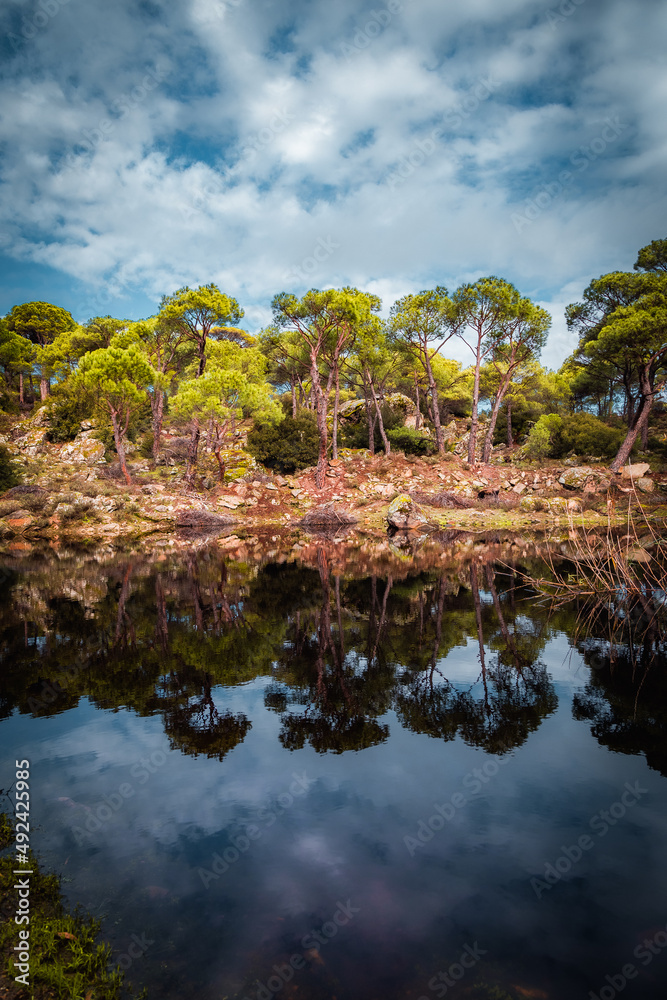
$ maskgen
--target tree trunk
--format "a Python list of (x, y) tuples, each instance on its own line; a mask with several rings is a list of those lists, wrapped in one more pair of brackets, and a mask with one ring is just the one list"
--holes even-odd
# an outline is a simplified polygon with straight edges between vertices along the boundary
[(119, 460), (121, 470), (128, 485), (133, 484), (127, 468), (123, 437), (123, 432), (116, 412), (111, 410), (111, 419), (115, 445)]
[(296, 380), (293, 375), (290, 380), (291, 391), (292, 411), (292, 418), (296, 420), (297, 414), (297, 407), (296, 384)]
[(507, 411), (507, 444), (508, 448), (512, 448), (513, 446), (512, 414), (512, 408), (511, 401), (509, 401)]
[(513, 370), (509, 369), (505, 378), (501, 382), (498, 389), (492, 410), (489, 425), (485, 439), (483, 450), (482, 461), (486, 465), (489, 461), (493, 445), (493, 437), (500, 407), (511, 381)]
[(200, 438), (200, 426), (195, 420), (189, 446), (187, 458), (186, 474), (185, 479), (190, 486), (193, 481), (197, 463), (199, 442)]
[(377, 398), (372, 380), (369, 382), (373, 398), (373, 399), (381, 436), (385, 449), (386, 456), (390, 456), (391, 452), (391, 447), (390, 442), (386, 434), (380, 407), (379, 402)]
[(647, 416), (647, 420), (642, 424), (640, 433), (641, 437), (641, 445), (642, 451), (646, 451), (648, 448), (648, 435), (649, 431), (648, 424), (648, 413)]
[(197, 378), (201, 377), (204, 372), (206, 361), (205, 353), (206, 343), (206, 337), (202, 336), (197, 340), (198, 348), (198, 353), (199, 361), (197, 374)]
[(622, 467), (629, 458), (630, 453), (638, 435), (643, 432), (643, 428), (647, 425), (655, 394), (663, 389), (662, 385), (656, 389), (652, 389), (647, 369), (643, 368), (640, 374), (641, 399), (633, 425), (629, 430), (619, 450), (610, 467), (612, 472), (619, 473)]
[(371, 456), (374, 456), (375, 452), (374, 436), (375, 422), (375, 418), (372, 414), (370, 403), (366, 390), (364, 386), (364, 399), (367, 419), (368, 431), (368, 446)]
[(316, 473), (316, 487), (321, 490), (324, 485), (327, 459), (328, 441), (328, 432), (326, 422), (327, 401), (324, 393), (322, 392), (317, 364), (317, 356), (313, 350), (311, 354), (311, 370), (312, 392), (315, 398), (317, 417), (317, 423), (319, 435), (319, 449)]
[(337, 460), (338, 456), (338, 420), (340, 397), (340, 376), (338, 363), (336, 358), (335, 363), (335, 388), (332, 431), (332, 456), (333, 460)]
[(471, 416), (471, 425), (468, 449), (468, 461), (472, 467), (476, 464), (475, 454), (476, 450), (476, 442), (478, 426), (478, 408), (480, 389), (480, 376), (481, 358), (480, 345), (478, 344), (475, 369), (473, 394)]
[(219, 468), (219, 482), (221, 485), (224, 483), (224, 479), (226, 468), (225, 464), (221, 458), (221, 446), (222, 442), (216, 440), (214, 447), (214, 452)]
[(160, 389), (156, 389), (151, 399), (152, 419), (153, 441), (152, 449), (153, 461), (157, 462), (159, 456), (160, 448), (164, 406), (164, 392)]
[(416, 405), (416, 414), (415, 429), (419, 431), (421, 424), (420, 394), (418, 379), (415, 376)]
[(40, 378), (40, 396), (42, 403), (46, 400), (48, 396), (48, 384), (46, 378)]
[(435, 426), (437, 449), (440, 454), (444, 453), (444, 445), (441, 426), (437, 388), (433, 374), (431, 365), (427, 349), (424, 352), (425, 365), (431, 394), (433, 411), (433, 421)]
[(24, 382), (23, 373), (19, 373), (19, 400), (20, 404), (24, 404)]

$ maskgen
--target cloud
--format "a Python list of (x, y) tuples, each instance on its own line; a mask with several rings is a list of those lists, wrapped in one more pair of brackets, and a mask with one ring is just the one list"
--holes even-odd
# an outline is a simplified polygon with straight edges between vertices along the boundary
[[(514, 281), (523, 293), (558, 307), (578, 297), (589, 278), (608, 269), (630, 267), (640, 246), (663, 235), (665, 198), (663, 182), (667, 144), (661, 46), (667, 11), (649, 0), (641, 0), (630, 10), (619, 0), (562, 5), (573, 12), (553, 22), (548, 7), (524, 0), (478, 0), (463, 7), (428, 0), (361, 7), (356, 3), (182, 0), (160, 3), (53, 1), (58, 11), (28, 39), (21, 36), (25, 8), (13, 3), (3, 11), (6, 57), (0, 90), (3, 142), (0, 205), (3, 250), (17, 260), (46, 265), (88, 286), (91, 295), (74, 303), (80, 319), (98, 302), (159, 296), (185, 283), (216, 281), (243, 303), (249, 317), (265, 320), (270, 300), (321, 239), (340, 244), (308, 277), (307, 285), (355, 284), (392, 295), (495, 273)], [(546, 356), (556, 365), (570, 345), (559, 314)], [(623, 129), (600, 149), (608, 119), (622, 122)], [(540, 211), (523, 226), (515, 224), (536, 200)], [(559, 175), (567, 168), (573, 176), (556, 192)], [(573, 155), (587, 164), (573, 170)]]

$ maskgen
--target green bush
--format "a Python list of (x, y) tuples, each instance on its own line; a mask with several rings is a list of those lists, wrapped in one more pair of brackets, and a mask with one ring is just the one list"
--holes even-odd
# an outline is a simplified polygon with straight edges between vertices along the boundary
[[(365, 410), (361, 410), (359, 418), (356, 422), (347, 422), (340, 427), (339, 442), (342, 447), (357, 449), (368, 448), (368, 425)], [(395, 409), (388, 405), (382, 405), (381, 410), (382, 418), (385, 430), (389, 437), (389, 431), (401, 427), (404, 422), (404, 415), (399, 408)], [(379, 422), (376, 420), (374, 432), (374, 444), (376, 452), (384, 451), (384, 447), (379, 428)]]
[(525, 447), (527, 455), (531, 458), (560, 458), (572, 452), (579, 456), (612, 457), (616, 454), (625, 435), (624, 428), (611, 427), (592, 414), (579, 413), (562, 417), (556, 414), (550, 414), (541, 416), (531, 430), (528, 436)]
[(613, 457), (618, 450), (625, 436), (625, 429), (609, 427), (606, 423), (591, 414), (583, 413), (562, 417), (562, 428), (555, 436), (553, 457), (561, 457), (572, 451), (578, 455), (590, 455), (598, 457)]
[(80, 391), (72, 392), (65, 384), (54, 388), (47, 405), (50, 428), (47, 432), (47, 439), (54, 444), (73, 440), (79, 434), (81, 421), (91, 419), (93, 412), (93, 401), (91, 396)]
[(541, 459), (552, 456), (556, 438), (562, 431), (563, 419), (557, 414), (541, 415), (529, 432), (525, 445), (525, 450), (528, 457), (532, 459)]
[(408, 455), (426, 456), (434, 454), (437, 450), (435, 442), (432, 438), (425, 436), (415, 429), (404, 427), (398, 427), (388, 431), (387, 436), (392, 446)]
[(301, 410), (295, 419), (287, 415), (279, 424), (257, 423), (248, 436), (247, 449), (257, 461), (269, 468), (284, 472), (290, 472), (310, 466), (317, 462), (319, 447), (319, 437), (315, 415), (306, 410)]
[(0, 444), (0, 493), (3, 493), (12, 487), (20, 484), (21, 478), (19, 471), (15, 463), (12, 461), (11, 456), (6, 446)]

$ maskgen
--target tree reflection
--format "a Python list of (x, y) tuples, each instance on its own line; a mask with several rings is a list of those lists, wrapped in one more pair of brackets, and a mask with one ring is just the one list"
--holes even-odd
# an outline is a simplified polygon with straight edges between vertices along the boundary
[(227, 691), (242, 683), (266, 676), (265, 706), (280, 716), (280, 743), (289, 750), (310, 746), (320, 753), (365, 749), (388, 740), (391, 711), (406, 729), (446, 741), (459, 737), (494, 754), (522, 745), (556, 707), (556, 695), (541, 658), (545, 643), (565, 622), (565, 610), (557, 622), (529, 601), (531, 593), (512, 570), (496, 570), (497, 547), (465, 535), (459, 556), (451, 539), (435, 559), (430, 551), (407, 560), (388, 546), (354, 565), (340, 558), (337, 545), (322, 539), (309, 542), (297, 559), (276, 558), (263, 564), (227, 557), (214, 547), (152, 562), (138, 556), (94, 569), (89, 564), (77, 584), (54, 580), (52, 567), (11, 577), (0, 616), (0, 661), (4, 673), (2, 710), (47, 715), (73, 707), (82, 696), (107, 709), (126, 707), (142, 715), (160, 714), (171, 745), (185, 753), (222, 759), (249, 735), (250, 719), (231, 710)]

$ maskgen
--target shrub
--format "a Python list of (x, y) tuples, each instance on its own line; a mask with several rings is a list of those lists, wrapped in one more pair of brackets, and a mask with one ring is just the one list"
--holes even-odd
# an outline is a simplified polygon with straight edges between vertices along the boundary
[[(347, 422), (340, 428), (339, 439), (341, 446), (355, 449), (368, 448), (368, 425), (365, 410), (361, 409), (357, 422)], [(404, 422), (404, 415), (401, 409), (392, 407), (386, 404), (381, 407), (381, 412), (384, 426), (389, 438), (389, 431), (402, 426)], [(376, 420), (374, 432), (374, 444), (376, 452), (384, 451), (384, 447), (379, 428), (379, 422)]]
[(50, 425), (47, 434), (47, 439), (54, 444), (73, 440), (80, 431), (80, 425), (82, 421), (91, 418), (93, 411), (93, 403), (91, 395), (81, 392), (73, 392), (64, 385), (54, 388), (47, 405), (48, 415)]
[(532, 459), (543, 459), (553, 454), (555, 439), (562, 429), (563, 419), (557, 414), (541, 415), (530, 431), (525, 446), (525, 454)]
[(388, 431), (387, 436), (392, 446), (408, 455), (413, 455), (422, 456), (433, 455), (437, 450), (435, 441), (414, 429), (405, 427), (398, 427)]
[(267, 467), (283, 472), (290, 472), (310, 466), (317, 462), (319, 447), (319, 436), (315, 416), (309, 411), (301, 410), (295, 419), (287, 415), (279, 424), (257, 423), (248, 436), (247, 449), (253, 457)]
[(12, 461), (11, 456), (6, 446), (0, 444), (0, 494), (14, 486), (18, 485), (21, 481), (20, 473), (15, 463)]
[(611, 457), (616, 454), (625, 436), (625, 429), (609, 427), (606, 423), (591, 414), (583, 413), (573, 415), (562, 418), (562, 428), (555, 434), (553, 457), (560, 457), (572, 451), (579, 455), (590, 455), (600, 457)]
[(624, 437), (624, 429), (611, 427), (591, 414), (580, 413), (563, 417), (556, 414), (550, 414), (541, 416), (531, 430), (528, 436), (525, 447), (526, 453), (530, 458), (561, 457), (571, 452), (580, 455), (589, 455), (599, 457), (611, 457), (616, 454)]

